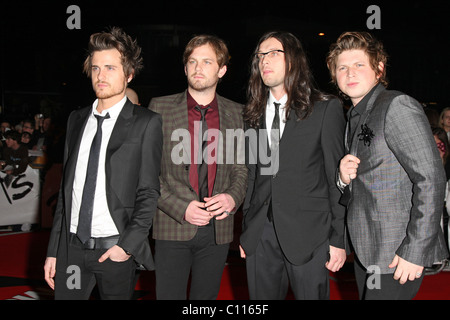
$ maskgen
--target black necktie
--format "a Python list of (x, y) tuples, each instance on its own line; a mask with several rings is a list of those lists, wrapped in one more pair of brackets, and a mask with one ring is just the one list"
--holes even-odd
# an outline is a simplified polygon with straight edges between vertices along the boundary
[[(350, 108), (347, 114), (348, 119), (347, 124), (348, 122), (347, 133), (347, 152), (350, 152), (351, 147), (352, 143), (353, 137), (356, 131), (358, 122), (359, 122), (360, 114), (356, 111), (354, 107)], [(352, 196), (351, 192), (350, 185), (347, 185), (344, 189), (340, 199), (339, 203), (344, 206), (347, 206)]]
[(96, 186), (100, 151), (102, 136), (102, 129), (101, 127), (104, 120), (110, 118), (109, 113), (107, 113), (105, 117), (94, 115), (97, 119), (97, 130), (91, 145), (87, 169), (85, 183), (83, 191), (81, 204), (80, 208), (78, 226), (77, 231), (77, 235), (81, 242), (84, 243), (91, 237), (91, 226), (93, 210), (93, 206)]
[(359, 121), (360, 116), (358, 112), (356, 111), (354, 107), (352, 107), (349, 112), (347, 139), (348, 146), (349, 150), (353, 139), (353, 137), (357, 129), (357, 125)]
[(203, 201), (204, 197), (208, 197), (208, 167), (207, 162), (202, 160), (207, 158), (206, 153), (207, 155), (207, 150), (206, 150), (208, 142), (207, 139), (203, 142), (203, 137), (208, 128), (207, 123), (205, 117), (206, 113), (210, 106), (203, 108), (196, 106), (195, 109), (201, 113), (201, 128), (199, 131), (198, 145), (199, 147), (197, 160), (198, 164), (198, 182), (199, 200)]
[(280, 124), (279, 109), (280, 103), (278, 103), (274, 102), (275, 110), (275, 114), (272, 125), (271, 130), (271, 150), (276, 150), (278, 147), (280, 139)]
[[(280, 138), (280, 124), (279, 109), (280, 103), (274, 102), (275, 109), (275, 113), (270, 132), (271, 144), (270, 148), (272, 152), (273, 151), (277, 149), (279, 144)], [(271, 202), (267, 213), (267, 214), (269, 221), (273, 221), (272, 203)]]

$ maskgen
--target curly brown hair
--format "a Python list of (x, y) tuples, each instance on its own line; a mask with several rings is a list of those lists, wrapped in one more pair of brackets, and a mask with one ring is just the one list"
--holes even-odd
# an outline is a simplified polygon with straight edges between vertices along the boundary
[[(374, 70), (379, 79), (380, 84), (381, 82), (386, 88), (388, 84), (386, 69), (388, 56), (384, 49), (383, 44), (367, 32), (345, 32), (339, 36), (336, 42), (331, 45), (326, 61), (331, 77), (332, 82), (337, 86), (336, 73), (336, 64), (338, 56), (343, 52), (349, 50), (363, 50), (368, 55), (372, 70)], [(380, 62), (383, 63), (384, 67), (381, 71), (379, 68)]]

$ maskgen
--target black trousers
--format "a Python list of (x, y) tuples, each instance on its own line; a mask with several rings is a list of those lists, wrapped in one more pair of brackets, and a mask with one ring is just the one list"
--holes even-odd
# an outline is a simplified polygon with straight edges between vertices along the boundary
[(136, 264), (131, 256), (128, 260), (121, 262), (115, 262), (109, 259), (101, 263), (97, 261), (107, 250), (106, 248), (102, 249), (84, 249), (81, 244), (74, 241), (69, 244), (68, 253), (68, 264), (64, 265), (57, 259), (55, 279), (55, 300), (88, 300), (91, 296), (93, 290), (96, 284), (101, 300), (128, 300), (132, 298), (136, 281)]
[(216, 245), (215, 240), (215, 233), (213, 225), (198, 228), (197, 233), (194, 238), (188, 241), (177, 241), (155, 240), (155, 260), (156, 294), (158, 300), (185, 300), (187, 297), (187, 292), (189, 277), (191, 275), (189, 295), (189, 299), (194, 300), (213, 300), (217, 298), (219, 292), (221, 280), (226, 260), (228, 254), (229, 244)]
[(311, 260), (302, 265), (294, 265), (286, 259), (279, 244), (273, 224), (268, 218), (265, 224), (263, 233), (257, 248), (255, 254), (246, 257), (246, 265), (250, 299), (255, 300), (280, 300), (285, 299), (290, 285), (296, 299), (301, 300), (324, 300), (329, 299), (329, 272), (325, 265), (328, 258), (329, 245), (327, 241), (316, 249)]
[(421, 285), (424, 275), (412, 281), (407, 281), (404, 285), (400, 284), (398, 280), (394, 280), (393, 274), (374, 274), (368, 273), (366, 269), (361, 264), (356, 258), (354, 264), (355, 276), (358, 288), (358, 291), (360, 300), (412, 300), (416, 295)]

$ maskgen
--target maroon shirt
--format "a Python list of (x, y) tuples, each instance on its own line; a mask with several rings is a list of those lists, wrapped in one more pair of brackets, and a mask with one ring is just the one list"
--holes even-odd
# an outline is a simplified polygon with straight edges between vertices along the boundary
[[(207, 106), (199, 105), (187, 91), (187, 100), (189, 132), (191, 139), (191, 162), (189, 178), (192, 188), (198, 193), (198, 177), (197, 164), (200, 161), (194, 161), (198, 153), (198, 149), (194, 141), (198, 141), (198, 132), (194, 132), (194, 121), (200, 121), (201, 117), (201, 113), (194, 108), (198, 105), (201, 109)], [(211, 138), (211, 133), (209, 129), (215, 129), (219, 130), (219, 111), (216, 97), (209, 103), (210, 108), (206, 113), (205, 117), (208, 127), (208, 157), (211, 153), (212, 160), (209, 156), (208, 161), (208, 196), (211, 196), (214, 185), (217, 167), (217, 154), (216, 156), (217, 147), (212, 153), (209, 149), (215, 142), (215, 137)], [(203, 198), (199, 200), (203, 202)]]

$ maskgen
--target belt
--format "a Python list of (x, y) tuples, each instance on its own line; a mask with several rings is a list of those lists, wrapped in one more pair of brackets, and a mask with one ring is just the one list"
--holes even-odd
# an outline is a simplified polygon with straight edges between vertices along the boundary
[(117, 244), (119, 240), (120, 236), (118, 235), (108, 237), (94, 238), (89, 238), (84, 245), (79, 239), (76, 234), (72, 233), (70, 233), (70, 244), (87, 250), (102, 249), (108, 249)]

